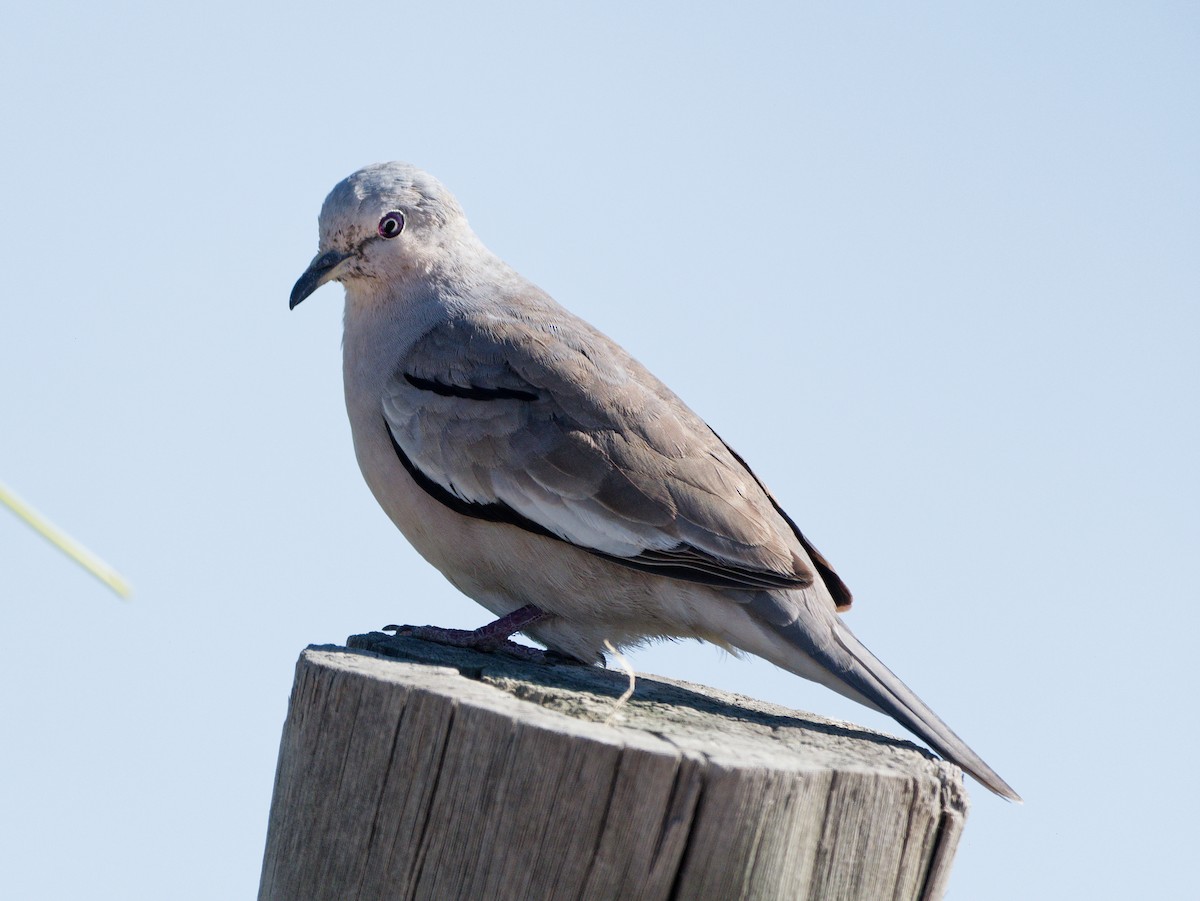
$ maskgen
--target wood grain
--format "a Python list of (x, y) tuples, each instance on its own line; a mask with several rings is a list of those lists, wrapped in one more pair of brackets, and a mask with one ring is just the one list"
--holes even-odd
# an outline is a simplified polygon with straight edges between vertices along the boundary
[(628, 685), (626, 675), (593, 667), (539, 665), (375, 633), (350, 639), (351, 648), (311, 647), (301, 654), (282, 738), (259, 895), (260, 901), (317, 901), (321, 899), (589, 899), (934, 899), (942, 896), (968, 805), (958, 769), (899, 739), (696, 685), (639, 675), (635, 696), (613, 716), (615, 702)]

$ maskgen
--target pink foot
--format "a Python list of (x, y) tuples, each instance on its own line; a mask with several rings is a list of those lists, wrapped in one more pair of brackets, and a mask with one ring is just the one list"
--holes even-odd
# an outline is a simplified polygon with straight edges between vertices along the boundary
[(527, 647), (509, 640), (511, 635), (549, 616), (535, 605), (526, 605), (495, 621), (473, 631), (443, 628), (434, 626), (390, 625), (383, 627), (383, 631), (395, 631), (397, 636), (412, 637), (431, 642), (485, 652), (501, 652), (529, 662), (562, 662), (566, 658), (556, 652)]

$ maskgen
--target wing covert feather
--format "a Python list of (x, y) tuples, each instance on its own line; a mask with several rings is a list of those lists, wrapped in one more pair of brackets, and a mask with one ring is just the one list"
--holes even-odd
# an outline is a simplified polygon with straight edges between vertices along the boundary
[(400, 360), (383, 398), (383, 413), (397, 450), (426, 478), (468, 505), (503, 505), (547, 532), (596, 553), (663, 569), (668, 574), (754, 588), (808, 586), (815, 576), (803, 539), (746, 466), (681, 400), (610, 339), (545, 298), (525, 299), (506, 316), (464, 312), (426, 332)]

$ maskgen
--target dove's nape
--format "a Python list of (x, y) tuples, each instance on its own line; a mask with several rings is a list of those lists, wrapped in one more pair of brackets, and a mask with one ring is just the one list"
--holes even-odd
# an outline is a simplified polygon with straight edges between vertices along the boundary
[(432, 176), (404, 163), (365, 167), (334, 187), (321, 212), (319, 252), (292, 292), (293, 308), (327, 281), (341, 281), (347, 291), (343, 358), (347, 405), (358, 462), (376, 499), (414, 547), (457, 587), (511, 625), (513, 613), (533, 606), (547, 615), (522, 629), (558, 653), (594, 661), (607, 640), (620, 647), (659, 637), (695, 637), (741, 648), (890, 715), (998, 794), (1015, 800), (1018, 795), (850, 633), (836, 612), (851, 603), (843, 582), (744, 463), (687, 405), (612, 340), (572, 314), (490, 252), (471, 230), (457, 200)]

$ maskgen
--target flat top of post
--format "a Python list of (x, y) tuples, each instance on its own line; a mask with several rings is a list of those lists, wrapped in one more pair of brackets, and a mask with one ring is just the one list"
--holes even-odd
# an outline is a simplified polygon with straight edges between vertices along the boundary
[[(634, 695), (618, 707), (618, 701), (629, 686), (629, 677), (622, 671), (584, 665), (531, 663), (499, 653), (488, 654), (378, 632), (349, 637), (346, 648), (315, 646), (305, 653), (361, 653), (431, 668), (447, 668), (457, 674), (456, 692), (469, 682), (504, 693), (520, 701), (576, 722), (601, 727), (601, 731), (585, 729), (593, 737), (612, 729), (627, 742), (639, 738), (670, 742), (673, 754), (682, 751), (704, 755), (711, 763), (784, 769), (885, 770), (901, 778), (929, 779), (940, 784), (947, 804), (965, 811), (967, 802), (960, 769), (911, 742), (861, 727), (705, 686), (657, 676), (637, 674)], [(380, 668), (360, 663), (387, 680), (387, 660), (380, 659)]]

